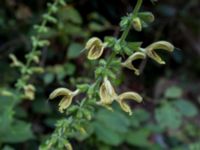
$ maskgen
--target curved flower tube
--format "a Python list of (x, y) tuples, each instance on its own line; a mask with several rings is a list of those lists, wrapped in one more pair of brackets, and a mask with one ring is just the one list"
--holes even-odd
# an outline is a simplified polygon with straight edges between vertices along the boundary
[(126, 100), (133, 100), (139, 103), (142, 102), (142, 98), (138, 93), (134, 92), (127, 92), (120, 94), (117, 99), (117, 101), (120, 105), (120, 107), (126, 112), (130, 114), (128, 115), (132, 115), (132, 112), (130, 107), (126, 102)]
[(59, 88), (55, 90), (50, 94), (49, 99), (53, 99), (59, 96), (63, 96), (63, 97), (60, 102), (59, 105), (59, 110), (62, 114), (66, 108), (67, 109), (70, 105), (71, 105), (73, 97), (77, 95), (79, 92), (79, 90), (73, 91), (70, 90), (65, 88)]
[(146, 54), (142, 52), (137, 52), (133, 54), (132, 54), (126, 61), (122, 63), (122, 66), (127, 68), (131, 70), (134, 70), (134, 72), (137, 76), (138, 75), (140, 74), (139, 69), (138, 69), (131, 63), (135, 60), (140, 59), (145, 59), (146, 58)]
[(91, 38), (88, 42), (87, 42), (85, 47), (88, 51), (87, 58), (91, 60), (99, 59), (98, 58), (102, 55), (105, 48), (105, 46), (103, 42), (98, 38), (96, 37)]
[(148, 56), (152, 59), (156, 61), (157, 63), (161, 64), (165, 64), (165, 60), (164, 62), (161, 57), (156, 53), (156, 50), (161, 49), (169, 52), (173, 52), (174, 48), (174, 47), (171, 43), (164, 41), (160, 41), (158, 42), (152, 43), (152, 44), (145, 48), (145, 51)]

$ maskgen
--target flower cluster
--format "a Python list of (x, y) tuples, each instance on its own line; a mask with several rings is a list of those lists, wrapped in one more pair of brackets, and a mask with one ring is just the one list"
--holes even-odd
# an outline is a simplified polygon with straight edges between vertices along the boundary
[[(102, 106), (112, 111), (113, 111), (112, 105), (115, 101), (121, 108), (121, 109), (130, 115), (132, 115), (132, 111), (130, 106), (128, 100), (134, 101), (140, 104), (143, 100), (142, 96), (136, 92), (128, 91), (120, 93), (116, 92), (114, 82), (119, 72), (122, 67), (133, 70), (135, 75), (140, 75), (141, 73), (140, 69), (132, 63), (138, 60), (144, 60), (148, 58), (152, 59), (159, 64), (165, 64), (165, 62), (158, 53), (158, 50), (163, 50), (169, 52), (173, 52), (174, 47), (171, 43), (164, 41), (155, 42), (146, 47), (142, 47), (142, 42), (132, 42), (126, 41), (126, 37), (127, 37), (131, 28), (133, 28), (138, 32), (139, 32), (150, 23), (154, 21), (154, 17), (152, 13), (148, 12), (139, 12), (142, 2), (142, 0), (138, 0), (134, 9), (132, 13), (122, 18), (120, 23), (120, 27), (123, 32), (120, 38), (110, 37), (106, 37), (102, 40), (97, 37), (93, 37), (89, 39), (85, 46), (85, 51), (89, 60), (94, 61), (99, 59), (99, 66), (95, 70), (95, 76), (94, 83), (90, 84), (85, 84), (77, 85), (77, 90), (73, 91), (66, 88), (59, 88), (55, 90), (51, 93), (49, 98), (53, 99), (59, 96), (63, 96), (59, 104), (59, 111), (63, 114), (67, 108), (66, 114), (70, 117), (66, 120), (62, 122), (65, 124), (61, 127), (60, 126), (55, 129), (57, 129), (54, 134), (60, 139), (62, 137), (65, 141), (69, 134), (71, 138), (77, 132), (81, 133), (86, 132), (84, 124), (92, 118), (95, 114), (95, 106)], [(82, 92), (85, 97), (76, 105), (71, 106), (73, 99)], [(47, 147), (55, 141), (55, 136), (52, 136), (50, 140), (47, 141)], [(109, 55), (104, 60), (102, 56), (105, 52), (106, 49), (110, 51), (104, 55)], [(66, 144), (62, 146), (66, 148)], [(67, 147), (70, 150), (71, 146)], [(127, 57), (126, 61), (123, 59)]]
[[(104, 106), (110, 110), (113, 110), (110, 106), (114, 100), (115, 101), (118, 102), (120, 106), (123, 110), (131, 115), (132, 113), (131, 109), (126, 100), (133, 100), (137, 102), (142, 102), (142, 98), (138, 93), (134, 92), (125, 92), (121, 94), (118, 95), (112, 85), (107, 76), (103, 77), (103, 82), (100, 87), (99, 90), (99, 95), (100, 101), (97, 102), (98, 105), (100, 105)], [(134, 52), (133, 54), (129, 56), (127, 60), (121, 63), (122, 66), (134, 71), (135, 75), (139, 75), (140, 73), (139, 69), (137, 68), (133, 65), (133, 61), (140, 59), (146, 59), (146, 57), (148, 57), (160, 64), (165, 64), (165, 63), (162, 59), (156, 52), (158, 50), (164, 50), (170, 52), (174, 51), (174, 47), (171, 43), (164, 41), (160, 41), (154, 43), (150, 45), (145, 48), (139, 48), (139, 52)], [(87, 51), (87, 58), (90, 60), (94, 60), (100, 58), (105, 50), (106, 44), (102, 42), (99, 38), (95, 37), (92, 37), (86, 44), (85, 48)], [(73, 97), (77, 95), (80, 92), (79, 89), (73, 92), (65, 88), (58, 88), (50, 94), (50, 99), (53, 99), (58, 96), (64, 96), (59, 104), (59, 111), (63, 113), (65, 109), (69, 107), (72, 102)]]

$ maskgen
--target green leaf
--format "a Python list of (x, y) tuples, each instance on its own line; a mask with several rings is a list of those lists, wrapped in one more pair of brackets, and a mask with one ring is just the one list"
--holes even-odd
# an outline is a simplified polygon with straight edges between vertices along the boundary
[(112, 130), (118, 132), (124, 133), (128, 131), (128, 126), (129, 128), (130, 123), (129, 119), (122, 113), (117, 111), (112, 112), (104, 109), (104, 110), (99, 111), (97, 115), (97, 119), (99, 123)]
[(44, 83), (47, 85), (53, 82), (53, 81), (55, 77), (55, 75), (51, 73), (46, 73), (43, 77)]
[(51, 110), (49, 103), (48, 104), (47, 100), (43, 99), (39, 99), (32, 102), (32, 108), (35, 113), (42, 114), (48, 114), (52, 111)]
[(67, 63), (64, 65), (65, 75), (66, 75), (70, 76), (74, 74), (76, 70), (76, 66), (72, 63)]
[(103, 109), (97, 113), (96, 118), (94, 124), (94, 131), (98, 138), (100, 140), (107, 144), (116, 146), (117, 145), (121, 144), (124, 140), (124, 137), (128, 131), (128, 128), (130, 124), (130, 122), (126, 115), (118, 111), (115, 111), (113, 112)]
[(151, 144), (148, 139), (150, 135), (151, 131), (146, 128), (140, 128), (142, 129), (131, 131), (133, 132), (128, 132), (128, 134), (126, 136), (126, 141), (127, 143), (135, 146), (144, 147), (149, 147)]
[(166, 98), (180, 98), (182, 94), (182, 89), (176, 86), (171, 86), (173, 87), (170, 87), (166, 90), (165, 95)]
[(111, 145), (115, 146), (119, 145), (123, 142), (123, 138), (124, 139), (122, 135), (112, 130), (110, 130), (107, 128), (106, 128), (99, 123), (95, 122), (93, 124), (95, 133), (96, 133), (98, 139), (103, 142), (109, 145)]
[(34, 137), (32, 133), (30, 124), (24, 123), (26, 122), (19, 121), (15, 121), (15, 123), (13, 123), (13, 124), (8, 130), (4, 132), (4, 134), (0, 136), (1, 141), (4, 142), (14, 143), (23, 142), (29, 140), (34, 138), (32, 137)]
[(134, 52), (134, 51), (138, 51), (142, 44), (142, 42), (129, 42), (127, 43), (129, 48)]
[(180, 112), (179, 112), (174, 108), (173, 107), (173, 106), (167, 103), (166, 103), (161, 106), (161, 107), (156, 109), (155, 114), (156, 120), (159, 126), (164, 129), (167, 128), (171, 129), (175, 129), (179, 128), (182, 122), (182, 120)]
[(100, 32), (106, 29), (105, 28), (104, 26), (100, 24), (95, 22), (91, 22), (89, 25), (89, 29), (94, 32)]
[(198, 111), (195, 105), (189, 101), (188, 100), (184, 100), (180, 99), (173, 102), (173, 103), (180, 113), (184, 116), (189, 117), (193, 117), (198, 114)]
[(135, 109), (131, 118), (132, 119), (134, 120), (135, 119), (139, 121), (141, 123), (148, 120), (150, 116), (148, 112), (145, 110), (141, 108), (136, 108), (138, 109)]
[(72, 7), (65, 7), (62, 9), (60, 9), (59, 17), (62, 21), (63, 23), (64, 21), (67, 22), (71, 21), (73, 23), (78, 24), (82, 24), (82, 19), (78, 11)]
[(80, 54), (80, 53), (84, 48), (81, 44), (77, 43), (73, 43), (69, 46), (68, 50), (67, 55), (68, 58), (72, 59), (77, 58)]

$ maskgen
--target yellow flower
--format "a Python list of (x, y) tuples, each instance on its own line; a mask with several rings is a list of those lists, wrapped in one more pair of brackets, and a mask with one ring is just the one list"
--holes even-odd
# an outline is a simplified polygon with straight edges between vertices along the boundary
[(67, 150), (73, 150), (73, 148), (71, 144), (69, 143), (68, 143), (65, 145), (66, 149)]
[(165, 64), (165, 60), (164, 62), (161, 57), (156, 53), (156, 50), (160, 49), (165, 50), (169, 52), (173, 52), (174, 48), (174, 47), (171, 43), (164, 41), (158, 41), (160, 42), (156, 42), (152, 44), (145, 48), (145, 51), (148, 56), (160, 64)]
[(104, 79), (104, 81), (102, 85), (101, 84), (99, 95), (100, 95), (100, 99), (101, 99), (97, 104), (101, 105), (109, 109), (109, 110), (113, 110), (112, 109), (109, 105), (111, 105), (114, 100), (115, 100), (119, 103), (121, 108), (126, 112), (128, 112), (131, 116), (132, 112), (130, 106), (124, 101), (128, 99), (133, 100), (140, 103), (141, 101), (142, 103), (142, 98), (138, 93), (134, 92), (126, 92), (119, 95), (116, 94), (114, 89), (110, 82), (107, 78), (106, 76)]
[(132, 70), (134, 70), (135, 74), (138, 75), (140, 74), (139, 69), (138, 69), (131, 63), (135, 60), (140, 59), (145, 59), (146, 57), (145, 53), (141, 52), (136, 52), (130, 56), (126, 61), (122, 63), (122, 66)]
[(91, 60), (99, 59), (98, 58), (102, 55), (105, 48), (105, 46), (103, 42), (98, 38), (96, 37), (91, 38), (86, 44), (86, 47), (85, 47), (88, 51), (87, 58)]
[(70, 105), (71, 105), (73, 97), (77, 95), (79, 92), (79, 90), (73, 91), (70, 90), (65, 88), (59, 88), (55, 90), (50, 94), (49, 98), (52, 99), (53, 99), (59, 96), (63, 96), (63, 97), (60, 102), (59, 105), (59, 110), (62, 114), (66, 108), (67, 109)]
[(105, 106), (109, 109), (112, 109), (107, 105), (110, 105), (117, 96), (117, 94), (116, 94), (114, 89), (112, 85), (108, 79), (107, 78), (106, 76), (104, 79), (104, 81), (101, 86), (100, 89), (99, 93), (100, 97), (100, 102), (97, 102), (97, 104)]
[(130, 99), (128, 100), (133, 100), (139, 103), (142, 102), (142, 98), (138, 93), (134, 92), (126, 92), (121, 94), (120, 94), (117, 99), (117, 101), (120, 105), (120, 107), (126, 112), (130, 114), (128, 115), (132, 115), (132, 112), (130, 107), (126, 102), (126, 100)]
[(141, 21), (139, 17), (137, 17), (133, 19), (133, 26), (135, 30), (139, 32), (142, 31), (142, 26)]
[(34, 100), (35, 96), (35, 87), (32, 85), (30, 84), (24, 87), (24, 98), (30, 100)]

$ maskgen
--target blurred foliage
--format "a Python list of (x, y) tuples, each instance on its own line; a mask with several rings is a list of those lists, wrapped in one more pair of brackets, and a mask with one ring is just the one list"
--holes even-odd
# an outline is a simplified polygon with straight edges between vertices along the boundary
[[(4, 0), (0, 2), (0, 68), (1, 72), (0, 77), (0, 144), (2, 150), (23, 149), (38, 149), (38, 147), (52, 132), (58, 119), (64, 117), (57, 112), (57, 102), (50, 102), (47, 97), (52, 90), (59, 86), (64, 86), (73, 87), (77, 84), (83, 81), (87, 83), (91, 80), (92, 73), (86, 70), (94, 70), (95, 64), (86, 62), (82, 55), (83, 45), (88, 38), (93, 35), (101, 37), (105, 35), (119, 35), (118, 23), (121, 17), (131, 10), (134, 2), (130, 0), (113, 0), (109, 1), (101, 0), (73, 0), (66, 1), (70, 4), (59, 10), (55, 17), (59, 23), (54, 25), (50, 24), (50, 31), (42, 36), (51, 42), (51, 46), (42, 48), (39, 66), (44, 68), (45, 72), (31, 79), (37, 90), (35, 101), (25, 101), (14, 88), (15, 81), (20, 77), (19, 73), (8, 64), (12, 63), (8, 57), (9, 53), (14, 53), (21, 61), (25, 60), (24, 55), (30, 51), (31, 44), (29, 38), (34, 32), (33, 25), (40, 23), (42, 14), (46, 11), (46, 5), (47, 1), (43, 0), (26, 1)], [(166, 39), (170, 41), (177, 47), (173, 57), (164, 57), (168, 64), (165, 68), (155, 65), (151, 65), (143, 71), (144, 76), (140, 77), (136, 77), (125, 69), (126, 79), (123, 86), (119, 90), (126, 89), (142, 91), (145, 98), (142, 105), (136, 106), (132, 116), (130, 117), (125, 114), (114, 104), (118, 111), (111, 112), (100, 108), (89, 126), (88, 136), (71, 139), (75, 149), (99, 149), (103, 150), (118, 149), (139, 149), (159, 150), (163, 149), (182, 150), (200, 150), (200, 97), (199, 93), (200, 87), (200, 64), (199, 60), (200, 52), (199, 38), (200, 30), (200, 11), (200, 7), (199, 0), (185, 1), (159, 0), (153, 1), (154, 5), (149, 1), (145, 1), (143, 8), (153, 12), (156, 17), (156, 21), (150, 28), (146, 28), (140, 35), (133, 31), (129, 38), (132, 39), (146, 41), (142, 45), (147, 45), (151, 42), (161, 39)], [(125, 75), (121, 75), (116, 82), (124, 82)]]

